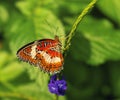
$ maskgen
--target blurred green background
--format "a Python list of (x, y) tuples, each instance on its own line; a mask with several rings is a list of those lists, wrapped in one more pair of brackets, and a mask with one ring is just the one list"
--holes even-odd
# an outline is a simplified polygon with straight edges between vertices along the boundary
[[(65, 40), (65, 36), (69, 33), (74, 22), (77, 17), (81, 12), (88, 4), (92, 0), (0, 0), (0, 100), (52, 100), (55, 98), (53, 94), (49, 93), (47, 86), (49, 78), (49, 76), (40, 71), (39, 68), (30, 65), (26, 63), (21, 62), (17, 59), (16, 54), (17, 50), (22, 46), (32, 41), (44, 38), (54, 38), (55, 34), (56, 35), (60, 36), (64, 47)], [(66, 53), (65, 51), (66, 57), (65, 55), (64, 69), (63, 73), (68, 84), (68, 88), (65, 96), (60, 96), (59, 99), (62, 100), (120, 100), (120, 0), (99, 0), (94, 7), (84, 18), (77, 28), (75, 35), (72, 40), (70, 48)]]

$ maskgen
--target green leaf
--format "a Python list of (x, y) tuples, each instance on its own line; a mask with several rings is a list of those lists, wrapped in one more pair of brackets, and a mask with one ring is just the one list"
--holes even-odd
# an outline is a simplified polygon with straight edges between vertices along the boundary
[(40, 0), (38, 1), (39, 0), (35, 1), (37, 0), (28, 0), (30, 1), (27, 0), (25, 1), (17, 1), (16, 3), (16, 7), (25, 15), (29, 17), (32, 16), (32, 12), (33, 14), (32, 10), (33, 12), (35, 7), (36, 9), (37, 5), (38, 7), (42, 6), (43, 7), (50, 10), (50, 9), (54, 12), (58, 13), (58, 8), (60, 4), (62, 1), (58, 1), (57, 4), (55, 0), (45, 0), (41, 2)]
[(30, 1), (26, 0), (24, 1), (20, 1), (16, 2), (16, 6), (23, 14), (27, 16), (31, 16), (32, 14), (32, 10), (34, 6), (35, 8), (34, 4), (35, 6), (35, 2), (32, 1), (34, 0), (28, 0)]
[(74, 38), (74, 41), (72, 45), (71, 46), (71, 52), (74, 58), (78, 60), (84, 61), (90, 64), (95, 65), (103, 64), (105, 62), (109, 60), (115, 60), (113, 61), (120, 60), (120, 45), (117, 44), (119, 44), (120, 36), (120, 30), (115, 30), (112, 25), (111, 23), (110, 23), (106, 20), (100, 20), (94, 19), (94, 20), (90, 17), (88, 17), (84, 19), (84, 20), (81, 24), (78, 30), (79, 30), (79, 34), (81, 31), (81, 35), (80, 36), (77, 32), (76, 35)]
[(0, 81), (4, 81), (2, 82), (6, 81), (13, 80), (21, 74), (24, 70), (24, 68), (20, 66), (22, 65), (17, 62), (12, 62), (0, 70), (0, 74), (1, 78), (0, 76)]
[[(31, 80), (33, 80), (38, 84), (42, 91), (47, 90), (47, 87), (48, 81), (50, 77), (47, 73), (45, 73), (42, 71), (41, 70), (39, 67), (35, 67), (31, 65), (24, 63), (24, 67), (27, 68), (27, 71)], [(31, 68), (31, 66), (32, 66), (32, 67)]]
[(7, 22), (9, 16), (8, 13), (7, 9), (2, 5), (0, 5), (0, 23), (3, 22), (3, 23)]
[[(26, 17), (22, 16), (19, 14), (13, 14), (13, 16), (9, 22), (8, 26), (6, 28), (6, 37), (10, 37), (11, 38), (10, 41), (10, 48), (14, 54), (15, 55), (18, 49), (19, 48), (27, 43), (31, 42), (35, 40), (46, 38), (49, 38), (54, 39), (54, 36), (57, 35), (61, 37), (60, 39), (61, 39), (62, 44), (64, 45), (64, 41), (66, 40), (62, 39), (61, 38), (64, 38), (65, 35), (63, 26), (62, 25), (59, 19), (57, 19), (57, 17), (50, 11), (49, 10), (38, 7), (39, 8), (34, 9), (34, 12), (32, 16), (30, 17), (32, 18), (27, 19)], [(56, 32), (57, 30), (57, 34)], [(19, 17), (16, 17), (17, 16)]]
[(99, 0), (97, 5), (100, 10), (107, 16), (113, 20), (120, 26), (120, 12), (119, 14), (120, 8), (120, 3), (119, 5), (120, 1), (118, 0)]
[[(46, 92), (41, 90), (43, 88), (38, 87), (40, 86), (34, 83), (29, 83), (27, 84), (22, 85), (18, 86), (11, 87), (15, 89), (12, 91), (8, 90), (0, 89), (0, 97), (3, 97), (10, 100), (14, 99), (16, 100), (20, 99), (18, 100), (51, 100), (55, 99), (55, 95), (50, 93), (47, 89)], [(65, 96), (60, 96), (59, 99), (61, 100), (65, 100)], [(1, 89), (1, 85), (0, 87)]]
[[(71, 14), (69, 13), (73, 14), (77, 14), (81, 12), (87, 5), (90, 1), (91, 0), (64, 0), (63, 2), (62, 0), (61, 6), (61, 10), (63, 14)], [(66, 10), (66, 12), (64, 12), (62, 11)], [(68, 2), (69, 2), (69, 3), (68, 4)]]
[[(55, 97), (51, 95), (48, 90), (44, 91), (43, 91), (42, 87), (39, 87), (39, 85), (33, 83), (31, 84), (32, 83), (29, 84), (18, 86), (18, 91), (22, 94), (26, 94), (24, 95), (28, 96), (29, 99), (29, 96), (33, 98), (36, 98), (36, 100), (38, 99), (43, 100), (51, 100)], [(47, 88), (47, 85), (46, 86)], [(31, 88), (30, 89), (30, 87), (31, 87)]]

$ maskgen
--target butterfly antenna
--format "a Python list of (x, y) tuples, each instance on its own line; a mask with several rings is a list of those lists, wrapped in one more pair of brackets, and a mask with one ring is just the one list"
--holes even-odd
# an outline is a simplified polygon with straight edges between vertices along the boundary
[[(50, 30), (50, 33), (53, 33), (55, 37), (55, 33), (53, 29), (53, 25), (50, 24), (45, 18), (45, 22), (49, 26), (50, 29), (52, 29)], [(52, 31), (51, 30), (52, 30)]]
[(70, 37), (68, 36), (70, 35), (64, 36), (66, 35), (60, 35), (60, 38), (65, 40)]
[(56, 33), (55, 36), (58, 36), (59, 27), (57, 25), (56, 29)]

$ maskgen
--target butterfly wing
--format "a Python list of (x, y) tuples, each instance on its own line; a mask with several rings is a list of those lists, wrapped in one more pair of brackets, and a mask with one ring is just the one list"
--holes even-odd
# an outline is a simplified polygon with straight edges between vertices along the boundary
[(48, 51), (38, 51), (37, 55), (36, 55), (38, 59), (38, 64), (40, 67), (40, 68), (46, 72), (51, 73), (49, 74), (59, 73), (63, 68), (63, 57), (61, 53), (61, 52), (56, 51), (50, 48), (48, 49), (46, 50)]
[(36, 58), (38, 59), (38, 65), (42, 70), (51, 74), (58, 73), (63, 69), (63, 56), (61, 52), (61, 45), (59, 45), (59, 42), (54, 40), (45, 40), (47, 41), (43, 41), (39, 44), (38, 44), (37, 48), (38, 46)]
[(32, 42), (24, 46), (20, 49), (18, 50), (17, 54), (18, 58), (19, 58), (23, 61), (28, 62), (33, 65), (38, 66), (45, 72), (47, 72), (51, 74), (57, 73), (61, 71), (63, 68), (63, 57), (61, 53), (61, 47), (62, 46), (58, 45), (58, 41), (57, 41), (50, 39), (44, 39), (42, 40), (37, 41), (33, 42)]
[(21, 60), (29, 63), (33, 65), (37, 65), (37, 60), (35, 60), (35, 59), (31, 57), (32, 51), (32, 47), (33, 47), (35, 42), (32, 42), (24, 46), (17, 51), (17, 57)]

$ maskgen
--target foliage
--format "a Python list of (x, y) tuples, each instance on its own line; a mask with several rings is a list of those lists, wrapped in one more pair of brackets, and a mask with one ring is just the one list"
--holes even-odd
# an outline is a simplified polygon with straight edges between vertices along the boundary
[[(48, 75), (40, 71), (39, 68), (31, 66), (31, 65), (18, 61), (16, 54), (17, 50), (22, 46), (32, 41), (44, 38), (54, 38), (54, 35), (58, 34), (62, 42), (64, 49), (65, 39), (64, 40), (66, 34), (67, 36), (76, 18), (81, 12), (88, 4), (92, 0), (61, 0), (57, 1), (53, 0), (26, 0), (22, 1), (18, 0), (0, 0), (0, 99), (3, 100), (54, 100), (54, 95), (50, 94), (47, 87), (48, 83), (49, 77)], [(65, 54), (65, 59), (64, 70), (63, 72), (68, 83), (68, 90), (66, 96), (60, 96), (59, 100), (64, 100), (66, 99), (71, 100), (98, 99), (119, 99), (120, 91), (120, 55), (120, 33), (120, 14), (119, 12), (120, 8), (119, 4), (119, 0), (98, 0), (98, 1), (94, 8), (89, 12), (78, 26), (74, 36), (73, 36), (70, 48)]]

